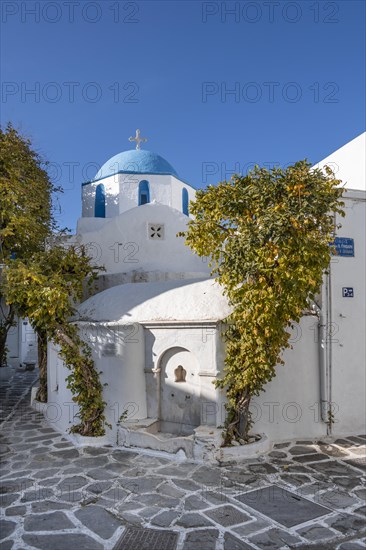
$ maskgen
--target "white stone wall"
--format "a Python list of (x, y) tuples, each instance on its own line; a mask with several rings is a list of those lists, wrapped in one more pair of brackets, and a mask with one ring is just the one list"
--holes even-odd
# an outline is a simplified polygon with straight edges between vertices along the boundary
[[(185, 278), (185, 273), (205, 274), (209, 274), (207, 263), (204, 258), (200, 258), (192, 253), (189, 247), (185, 246), (183, 237), (177, 237), (177, 232), (186, 230), (188, 217), (168, 207), (157, 204), (147, 204), (130, 210), (109, 220), (105, 220), (98, 218), (81, 218), (78, 223), (77, 238), (80, 243), (86, 244), (96, 264), (105, 266), (107, 273), (122, 273), (136, 271), (154, 271), (178, 273), (182, 272), (182, 278)], [(148, 224), (164, 225), (164, 233), (162, 238), (154, 240), (149, 238)]]
[(320, 417), (320, 382), (317, 336), (317, 330), (318, 320), (316, 316), (304, 316), (292, 332), (291, 341), (293, 348), (285, 351), (284, 355), (285, 365), (276, 367), (276, 377), (265, 386), (265, 390), (257, 397), (253, 398), (251, 408), (254, 424), (253, 433), (264, 433), (273, 441), (294, 439), (323, 437), (327, 432), (327, 427)]
[(47, 353), (47, 373), (48, 397), (47, 406), (44, 411), (45, 417), (53, 428), (62, 432), (68, 432), (73, 425), (78, 423), (76, 416), (78, 412), (78, 406), (73, 402), (71, 393), (68, 389), (66, 380), (71, 372), (64, 366), (63, 362), (58, 355), (58, 348), (53, 342), (49, 342)]
[[(105, 411), (106, 420), (113, 428), (106, 427), (106, 433), (112, 442), (116, 442), (117, 422), (125, 410), (132, 419), (146, 418), (146, 395), (144, 365), (144, 336), (142, 327), (138, 324), (121, 326), (109, 326), (80, 324), (82, 338), (91, 346), (95, 367), (100, 374), (100, 380), (103, 385), (104, 398), (107, 403)], [(78, 408), (72, 400), (72, 395), (67, 386), (66, 379), (70, 372), (64, 365), (57, 353), (57, 347), (50, 343), (48, 349), (48, 405), (46, 409), (46, 418), (57, 430), (66, 431), (79, 422), (76, 416)]]
[[(346, 217), (336, 220), (343, 225), (337, 232), (337, 236), (354, 238), (355, 257), (334, 257), (331, 266), (332, 325), (329, 331), (332, 355), (331, 362), (332, 381), (331, 386), (331, 400), (334, 404), (334, 412), (337, 421), (333, 429), (338, 433), (364, 433), (366, 414), (365, 396), (366, 380), (366, 348), (365, 343), (366, 325), (365, 298), (366, 262), (365, 254), (366, 248), (366, 201), (365, 192), (348, 191), (345, 196), (346, 210)], [(354, 298), (342, 298), (342, 287), (352, 287), (354, 291)]]
[(118, 325), (108, 326), (96, 325), (92, 328), (86, 324), (81, 327), (84, 338), (91, 346), (96, 369), (101, 372), (100, 379), (102, 384), (107, 384), (103, 390), (108, 404), (105, 411), (107, 422), (112, 425), (111, 437), (115, 438), (118, 420), (126, 410), (129, 418), (134, 420), (146, 418), (146, 391), (144, 371), (144, 334), (142, 326), (136, 323), (131, 325)]

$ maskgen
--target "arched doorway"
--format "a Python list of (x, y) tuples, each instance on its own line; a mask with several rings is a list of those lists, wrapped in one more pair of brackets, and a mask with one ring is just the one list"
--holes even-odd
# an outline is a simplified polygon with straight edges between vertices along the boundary
[(160, 361), (161, 376), (160, 393), (160, 431), (165, 432), (182, 435), (190, 434), (201, 422), (199, 365), (194, 355), (189, 351), (183, 348), (175, 347), (167, 350), (163, 355)]

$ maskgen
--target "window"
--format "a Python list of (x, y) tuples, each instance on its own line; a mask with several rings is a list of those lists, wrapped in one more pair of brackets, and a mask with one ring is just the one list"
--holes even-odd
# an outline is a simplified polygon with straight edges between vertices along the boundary
[(188, 192), (186, 188), (183, 188), (182, 191), (182, 213), (188, 216), (189, 214), (189, 201)]
[(146, 204), (150, 202), (150, 196), (149, 183), (147, 180), (143, 180), (139, 182), (139, 183), (138, 206)]
[(95, 199), (95, 217), (104, 218), (105, 218), (105, 189), (104, 184), (98, 184), (96, 188)]

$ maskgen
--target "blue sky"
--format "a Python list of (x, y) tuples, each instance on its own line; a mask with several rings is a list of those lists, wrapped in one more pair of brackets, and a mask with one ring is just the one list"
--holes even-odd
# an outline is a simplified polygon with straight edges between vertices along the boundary
[(81, 211), (80, 190), (82, 181), (93, 178), (99, 166), (120, 151), (131, 148), (128, 139), (138, 127), (149, 140), (145, 147), (162, 155), (172, 164), (182, 178), (198, 188), (230, 177), (232, 171), (243, 172), (252, 164), (287, 164), (306, 157), (314, 164), (365, 130), (365, 1), (243, 1), (239, 2), (161, 1), (34, 1), (20, 2), (3, 0), (1, 4), (1, 50), (2, 72), (1, 125), (10, 121), (33, 141), (35, 148), (51, 162), (51, 174), (55, 182), (64, 188), (58, 218), (61, 225), (74, 228)]

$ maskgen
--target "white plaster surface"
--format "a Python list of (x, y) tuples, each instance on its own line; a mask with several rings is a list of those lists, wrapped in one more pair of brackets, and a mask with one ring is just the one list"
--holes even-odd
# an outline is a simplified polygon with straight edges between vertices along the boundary
[(264, 387), (264, 391), (252, 399), (251, 409), (254, 423), (253, 432), (258, 433), (264, 433), (273, 441), (281, 441), (287, 437), (291, 439), (308, 437), (321, 437), (326, 434), (327, 426), (320, 418), (320, 395), (318, 357), (317, 334), (318, 320), (316, 316), (305, 316), (291, 333), (291, 341), (294, 349), (289, 349), (284, 352), (285, 365), (276, 367), (276, 377)]
[[(331, 343), (331, 393), (330, 398), (333, 404), (335, 419), (333, 429), (334, 433), (344, 434), (348, 431), (353, 434), (358, 429), (365, 432), (366, 408), (365, 394), (366, 382), (366, 298), (365, 294), (366, 268), (366, 200), (365, 192), (356, 192), (348, 191), (345, 196), (345, 218), (338, 217), (336, 221), (343, 225), (337, 232), (337, 236), (354, 238), (355, 257), (334, 257), (330, 267), (332, 310), (332, 323), (329, 336)], [(342, 298), (342, 287), (352, 287), (354, 291), (354, 298)]]
[(213, 279), (199, 280), (190, 280), (143, 283), (129, 283), (108, 289), (88, 299), (79, 306), (78, 310), (81, 320), (102, 321), (115, 321), (123, 323), (142, 323), (150, 321), (189, 321), (218, 320), (227, 316), (231, 311), (226, 299), (222, 294), (221, 288)]
[[(184, 273), (191, 272), (208, 276), (210, 272), (206, 260), (195, 255), (184, 243), (184, 238), (177, 237), (177, 233), (186, 230), (189, 218), (177, 210), (170, 207), (156, 203), (151, 203), (142, 206), (133, 208), (111, 219), (91, 218), (81, 218), (78, 223), (77, 234), (77, 239), (80, 244), (87, 245), (87, 249), (95, 264), (104, 266), (107, 273), (123, 273), (137, 271), (181, 272), (184, 278)], [(164, 225), (164, 233), (163, 238), (154, 240), (149, 238), (149, 224)]]

